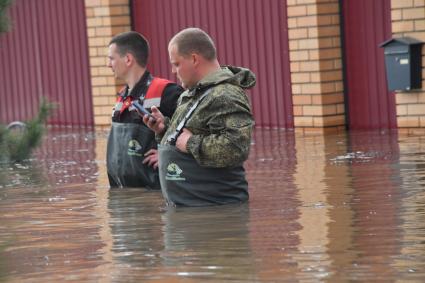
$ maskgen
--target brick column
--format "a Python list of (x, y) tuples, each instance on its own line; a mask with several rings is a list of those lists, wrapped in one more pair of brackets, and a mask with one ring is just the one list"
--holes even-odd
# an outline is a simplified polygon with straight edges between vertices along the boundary
[(89, 51), (89, 56), (91, 77), (95, 126), (102, 127), (108, 127), (111, 123), (111, 118), (112, 108), (115, 103), (117, 91), (122, 87), (123, 83), (115, 79), (113, 73), (107, 66), (107, 58), (108, 44), (112, 36), (131, 29), (130, 22), (130, 0), (85, 0)]
[(343, 78), (341, 50), (339, 5), (338, 0), (287, 0), (290, 57), (291, 67), (291, 76), (294, 111), (294, 124), (297, 132), (334, 132), (345, 128), (345, 118), (343, 86)]
[[(425, 47), (423, 44), (422, 49), (422, 89), (418, 91), (405, 93), (401, 92), (396, 93), (396, 107), (398, 128), (400, 133), (409, 134), (425, 134)], [(392, 18), (392, 29), (393, 37), (409, 36), (425, 42), (425, 0), (391, 0)]]

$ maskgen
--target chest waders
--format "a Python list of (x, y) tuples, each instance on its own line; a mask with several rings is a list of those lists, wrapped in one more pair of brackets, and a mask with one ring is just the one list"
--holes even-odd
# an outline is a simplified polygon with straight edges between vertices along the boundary
[[(107, 154), (107, 170), (109, 181), (111, 187), (145, 187), (149, 189), (160, 189), (159, 177), (158, 170), (155, 170), (150, 166), (143, 164), (144, 154), (149, 150), (156, 147), (155, 135), (153, 131), (148, 128), (142, 123), (126, 123), (112, 122), (111, 130), (108, 137)], [(163, 91), (166, 86), (170, 81), (158, 78), (153, 78), (152, 80), (148, 80), (147, 84), (148, 90), (140, 95), (139, 100), (143, 101), (145, 107), (151, 107), (145, 104), (150, 103), (153, 105), (159, 105)], [(121, 103), (117, 111), (124, 112), (131, 104), (131, 97), (124, 97), (119, 102)]]
[(111, 186), (122, 187), (147, 187), (151, 189), (160, 189), (158, 171), (143, 163), (144, 156), (145, 152), (152, 148), (155, 148), (156, 144), (153, 132), (144, 125), (131, 123), (119, 123), (113, 122), (108, 140), (107, 157), (107, 167), (108, 175)]
[(159, 146), (159, 174), (162, 192), (168, 204), (173, 205), (196, 206), (204, 206), (222, 204), (239, 203), (248, 200), (249, 196), (248, 191), (248, 187), (243, 166), (227, 168), (220, 168), (204, 167), (199, 165), (192, 155), (180, 152), (175, 146), (175, 142), (187, 121), (201, 101), (212, 90), (210, 89), (205, 92), (189, 110), (183, 119), (179, 124), (174, 134), (170, 135), (167, 140), (169, 144)]

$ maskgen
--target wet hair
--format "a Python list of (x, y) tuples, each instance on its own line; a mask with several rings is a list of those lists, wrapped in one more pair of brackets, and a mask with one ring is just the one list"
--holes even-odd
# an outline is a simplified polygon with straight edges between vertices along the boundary
[(116, 43), (118, 53), (123, 56), (128, 53), (132, 54), (135, 58), (138, 64), (143, 67), (146, 67), (149, 54), (149, 44), (145, 37), (139, 33), (134, 31), (127, 32), (121, 33), (113, 37), (109, 43), (109, 45)]
[(211, 61), (217, 58), (215, 45), (213, 41), (208, 34), (204, 31), (198, 28), (186, 28), (175, 35), (170, 41), (169, 46), (175, 44), (177, 48), (178, 54), (183, 56), (187, 56), (193, 53), (199, 54), (209, 61)]

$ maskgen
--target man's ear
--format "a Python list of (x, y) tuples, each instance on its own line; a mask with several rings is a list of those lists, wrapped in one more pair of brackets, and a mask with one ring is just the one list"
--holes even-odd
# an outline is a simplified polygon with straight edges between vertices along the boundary
[(191, 56), (192, 63), (195, 67), (199, 65), (200, 61), (200, 57), (199, 54), (195, 53), (192, 53)]
[(128, 66), (129, 66), (133, 63), (134, 59), (134, 57), (131, 53), (127, 53), (125, 56), (125, 61), (127, 65)]

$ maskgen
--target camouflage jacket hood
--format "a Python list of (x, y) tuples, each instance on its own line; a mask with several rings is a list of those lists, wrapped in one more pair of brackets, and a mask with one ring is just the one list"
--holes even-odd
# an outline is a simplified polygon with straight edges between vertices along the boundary
[(195, 88), (203, 89), (212, 85), (217, 85), (223, 83), (229, 83), (240, 87), (244, 89), (248, 89), (254, 87), (256, 82), (256, 78), (254, 73), (248, 69), (240, 67), (228, 66), (222, 66), (222, 68), (206, 77), (197, 84)]
[(165, 134), (157, 137), (163, 144), (167, 144), (167, 138), (174, 133), (177, 127), (191, 107), (208, 88), (208, 93), (187, 121), (185, 127), (194, 134), (189, 138), (186, 148), (201, 166), (214, 167), (225, 167), (240, 166), (248, 157), (254, 120), (252, 116), (250, 102), (244, 90), (253, 87), (255, 83), (255, 76), (250, 70), (238, 67), (224, 66), (219, 70), (207, 76), (198, 83), (194, 88), (187, 90), (180, 96), (177, 109), (172, 118), (166, 126)]

